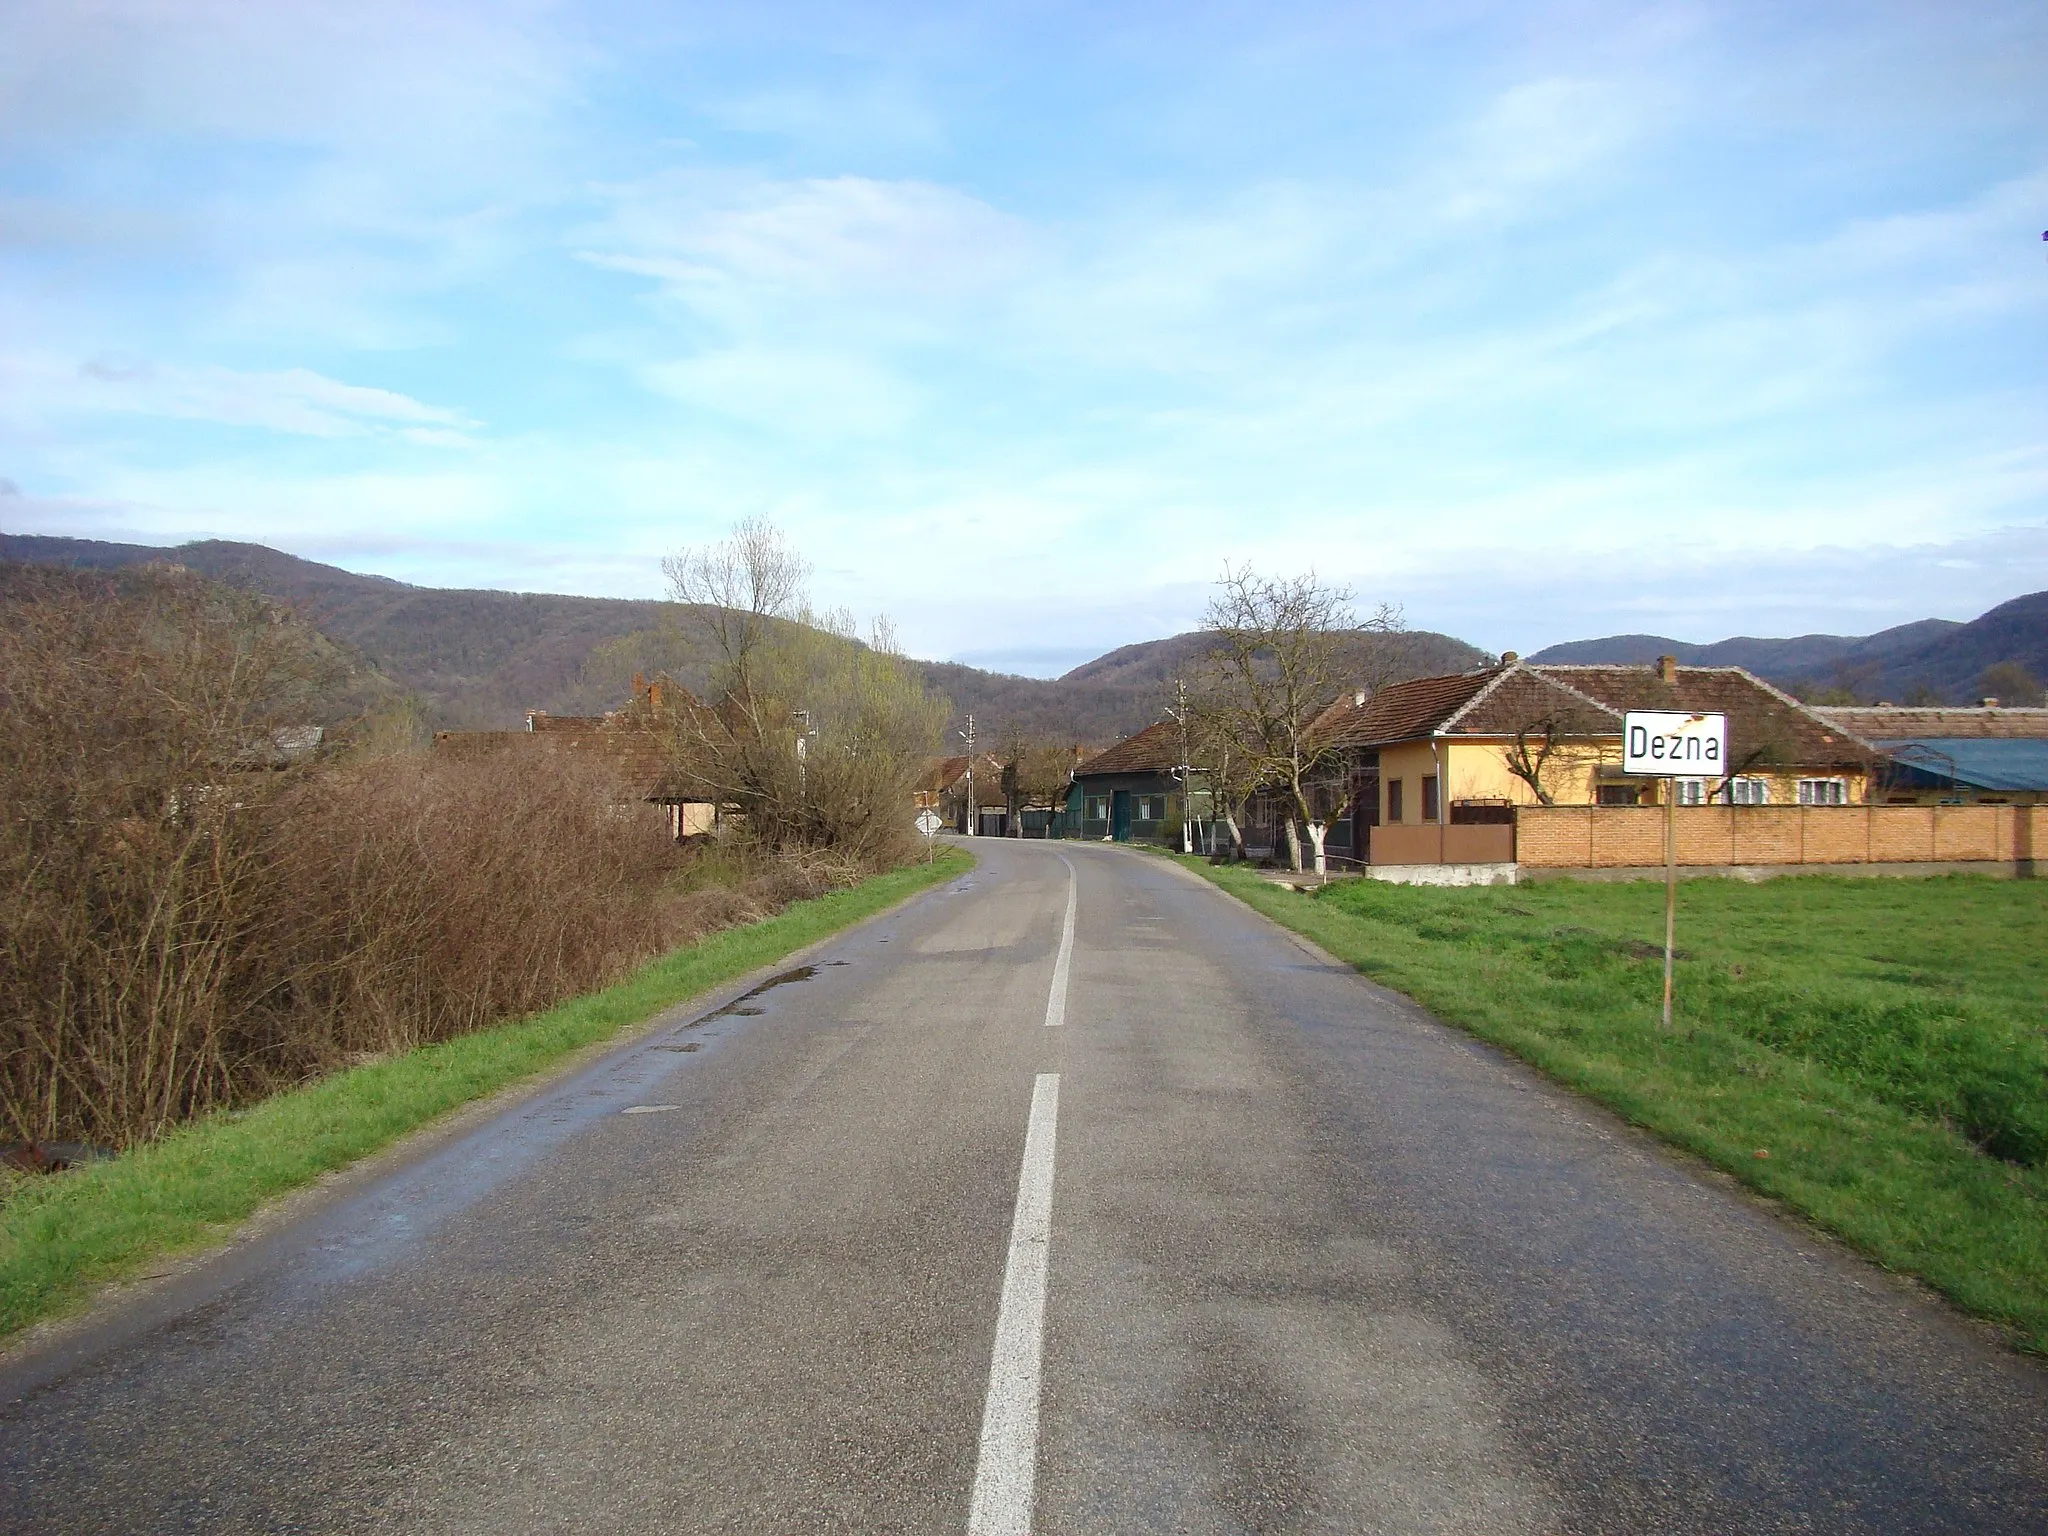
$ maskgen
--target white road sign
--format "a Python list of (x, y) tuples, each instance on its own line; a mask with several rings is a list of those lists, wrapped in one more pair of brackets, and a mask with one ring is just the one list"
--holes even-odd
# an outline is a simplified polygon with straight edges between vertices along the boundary
[(1719, 777), (1726, 773), (1726, 717), (1722, 714), (1645, 711), (1626, 712), (1623, 771), (1627, 775), (1665, 777), (1686, 776)]
[(935, 837), (943, 826), (942, 818), (934, 811), (928, 808), (921, 811), (916, 820), (917, 831), (927, 838)]

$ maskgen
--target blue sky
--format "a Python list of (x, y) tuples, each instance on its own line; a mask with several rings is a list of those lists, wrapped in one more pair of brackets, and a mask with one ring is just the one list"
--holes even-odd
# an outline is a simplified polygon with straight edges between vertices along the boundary
[(733, 6), (0, 0), (0, 529), (155, 542), (228, 536), (422, 583), (651, 596), (661, 554), (765, 515), (812, 555), (822, 602), (891, 615), (913, 652), (1048, 674), (1115, 645), (1191, 627), (1224, 560), (1321, 573), (1494, 650), (1630, 629), (1683, 637), (1867, 630), (1934, 614), (1965, 618), (2048, 579), (2048, 6), (2003, 4)]

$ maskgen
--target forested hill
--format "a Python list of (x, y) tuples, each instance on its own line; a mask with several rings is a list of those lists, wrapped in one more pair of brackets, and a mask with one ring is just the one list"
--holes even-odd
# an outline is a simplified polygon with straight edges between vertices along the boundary
[[(384, 577), (361, 575), (254, 544), (207, 540), (170, 548), (0, 533), (0, 560), (112, 568), (164, 559), (287, 602), (422, 702), (435, 727), (513, 727), (530, 707), (571, 714), (601, 710), (625, 699), (633, 672), (665, 671), (698, 690), (707, 684), (710, 650), (695, 612), (657, 601), (418, 587)], [(1813, 635), (1781, 640), (1740, 638), (1698, 646), (1656, 636), (1618, 636), (1551, 647), (1533, 660), (1643, 662), (1671, 653), (1692, 664), (1741, 664), (1774, 681), (1806, 689), (1838, 687), (1863, 700), (1970, 699), (1986, 666), (2013, 660), (2048, 680), (2048, 592), (2015, 599), (1966, 624), (1930, 619), (1866, 637)], [(1010, 734), (1105, 746), (1162, 717), (1174, 681), (1199, 661), (1202, 637), (1192, 633), (1121, 647), (1051, 680), (1011, 676), (946, 662), (918, 662), (932, 685), (952, 701), (957, 725), (973, 712), (980, 739), (994, 744)], [(1485, 659), (1479, 650), (1450, 636), (1421, 631), (1403, 637), (1402, 676), (1463, 670)]]
[[(168, 548), (0, 533), (0, 560), (111, 568), (163, 559), (288, 602), (400, 686), (419, 695), (434, 727), (511, 728), (532, 708), (576, 714), (612, 707), (626, 698), (633, 672), (665, 671), (700, 691), (708, 679), (710, 648), (692, 611), (655, 601), (430, 588), (354, 573), (247, 542), (204, 541)], [(1185, 635), (1121, 648), (1055, 679), (1027, 679), (945, 662), (919, 662), (930, 684), (954, 704), (956, 730), (971, 711), (981, 740), (994, 745), (1010, 734), (1105, 746), (1161, 718), (1173, 675), (1194, 663), (1200, 637)], [(1409, 674), (1469, 667), (1482, 653), (1450, 636), (1410, 636)]]
[(436, 727), (512, 727), (529, 707), (568, 712), (602, 703), (586, 687), (585, 667), (601, 644), (656, 626), (666, 605), (659, 602), (416, 587), (384, 577), (361, 575), (247, 542), (201, 541), (170, 549), (50, 537), (0, 535), (0, 557), (16, 561), (106, 567), (166, 560), (289, 603), (332, 638), (355, 649), (391, 680), (419, 695)]

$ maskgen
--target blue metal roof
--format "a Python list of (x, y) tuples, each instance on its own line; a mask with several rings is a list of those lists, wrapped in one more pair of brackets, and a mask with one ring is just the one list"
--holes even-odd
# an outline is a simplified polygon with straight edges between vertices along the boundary
[(1913, 771), (1914, 776), (1960, 787), (2006, 791), (2048, 791), (2048, 739), (1918, 738), (1877, 742), (1901, 765)]

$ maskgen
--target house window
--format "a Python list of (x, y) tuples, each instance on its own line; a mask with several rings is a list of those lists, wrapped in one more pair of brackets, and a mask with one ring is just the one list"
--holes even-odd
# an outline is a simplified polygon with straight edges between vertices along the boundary
[(1439, 778), (1433, 774), (1421, 778), (1422, 820), (1426, 823), (1436, 822), (1440, 815), (1439, 788)]
[(1837, 806), (1847, 804), (1846, 782), (1842, 779), (1830, 778), (1826, 779), (1803, 779), (1798, 782), (1798, 802), (1802, 805)]
[(1085, 798), (1085, 817), (1089, 822), (1105, 822), (1108, 818), (1109, 797), (1092, 795)]
[(1404, 781), (1399, 779), (1387, 780), (1387, 819), (1390, 824), (1400, 824), (1404, 818), (1403, 798)]
[(1596, 804), (1600, 806), (1637, 806), (1641, 804), (1642, 790), (1639, 785), (1610, 783), (1596, 785)]
[(1725, 787), (1723, 797), (1728, 804), (1758, 806), (1769, 804), (1769, 788), (1767, 779), (1753, 777), (1737, 777), (1729, 780)]
[(1134, 819), (1139, 821), (1154, 822), (1164, 821), (1166, 796), (1160, 795), (1140, 795), (1134, 797)]
[(1708, 801), (1706, 780), (1700, 779), (1678, 779), (1673, 781), (1676, 804), (1680, 806), (1704, 806)]

